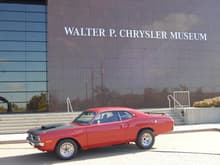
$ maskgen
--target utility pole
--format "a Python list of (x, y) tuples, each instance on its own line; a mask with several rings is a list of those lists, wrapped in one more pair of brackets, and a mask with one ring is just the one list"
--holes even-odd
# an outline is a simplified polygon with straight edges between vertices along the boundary
[(94, 71), (92, 67), (91, 69), (91, 92), (92, 104), (94, 107)]
[(85, 87), (86, 97), (87, 102), (88, 100), (88, 80), (86, 80), (85, 83)]
[(101, 61), (100, 70), (101, 86), (101, 90), (102, 100), (102, 104), (104, 107), (105, 99), (104, 86), (104, 72), (103, 61)]

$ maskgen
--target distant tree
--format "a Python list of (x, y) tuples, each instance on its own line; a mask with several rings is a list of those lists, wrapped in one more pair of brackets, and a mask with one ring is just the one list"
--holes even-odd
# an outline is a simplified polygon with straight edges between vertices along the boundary
[(25, 108), (24, 107), (20, 107), (16, 104), (14, 103), (13, 102), (12, 107), (13, 112), (25, 112)]
[(186, 85), (180, 84), (179, 86), (179, 90), (186, 91), (190, 90), (189, 89)]
[(0, 106), (0, 113), (5, 112), (3, 113), (7, 112), (7, 108), (6, 108), (2, 106)]
[(114, 92), (113, 92), (109, 89), (106, 87), (102, 87), (98, 86), (94, 89), (95, 97), (95, 101), (98, 106), (106, 106), (110, 104), (111, 104), (112, 98), (112, 94), (114, 94)]
[(27, 105), (27, 111), (32, 112), (42, 112), (47, 110), (47, 97), (45, 93), (40, 93), (42, 94), (33, 96)]

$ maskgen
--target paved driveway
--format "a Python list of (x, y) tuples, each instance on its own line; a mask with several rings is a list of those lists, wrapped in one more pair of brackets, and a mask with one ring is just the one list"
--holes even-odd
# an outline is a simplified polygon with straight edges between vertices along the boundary
[(175, 165), (198, 165), (208, 165), (206, 164), (215, 165), (219, 165), (220, 159), (220, 132), (198, 132), (196, 133), (189, 133), (173, 134), (161, 135), (156, 138), (156, 142), (153, 149), (147, 151), (139, 150), (134, 144), (117, 146), (109, 147), (105, 148), (95, 149), (80, 152), (75, 159), (67, 161), (61, 161), (56, 158), (53, 154), (43, 153), (42, 152), (32, 148), (29, 144), (0, 144), (0, 164), (3, 165), (68, 165), (72, 164), (77, 165), (139, 165), (137, 164), (146, 165), (152, 164)]

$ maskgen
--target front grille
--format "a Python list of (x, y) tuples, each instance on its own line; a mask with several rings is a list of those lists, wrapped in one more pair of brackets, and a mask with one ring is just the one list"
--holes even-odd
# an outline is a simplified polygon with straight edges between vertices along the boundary
[(39, 142), (39, 140), (38, 136), (30, 134), (29, 133), (28, 137), (31, 141), (38, 142)]

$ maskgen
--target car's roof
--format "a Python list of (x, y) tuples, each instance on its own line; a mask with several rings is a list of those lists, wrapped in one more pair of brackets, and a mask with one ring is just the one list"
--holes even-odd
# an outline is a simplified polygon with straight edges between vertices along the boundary
[(123, 111), (136, 112), (137, 110), (131, 108), (123, 107), (98, 107), (94, 108), (90, 108), (86, 110), (89, 111), (93, 111), (98, 113), (108, 111)]

